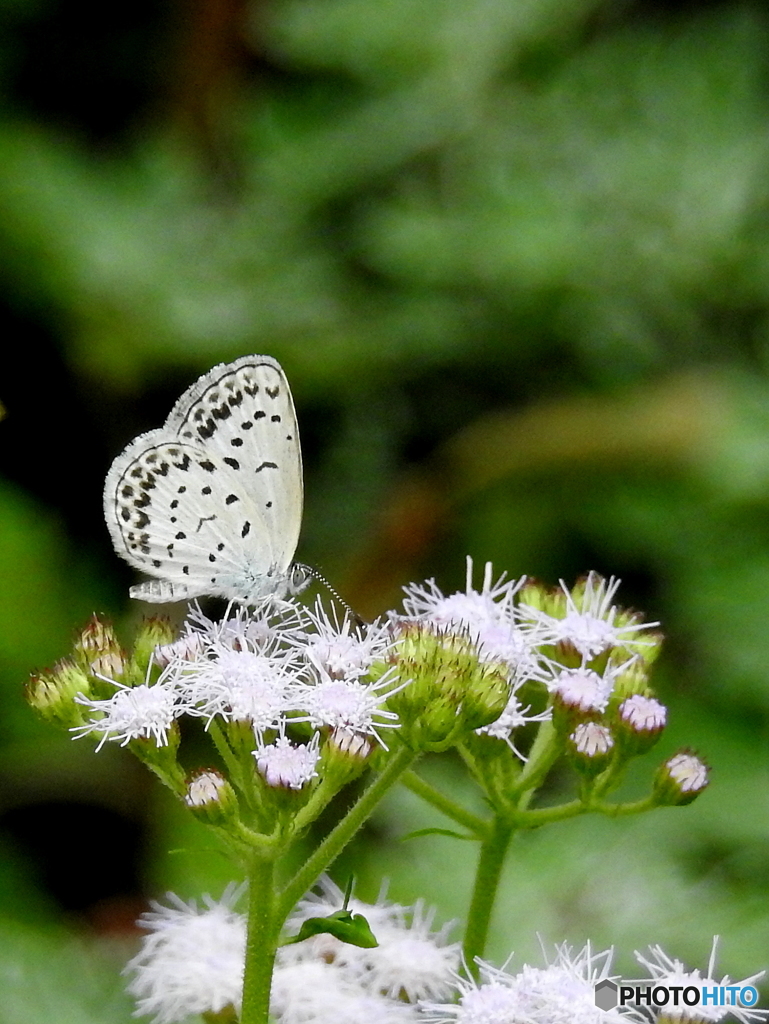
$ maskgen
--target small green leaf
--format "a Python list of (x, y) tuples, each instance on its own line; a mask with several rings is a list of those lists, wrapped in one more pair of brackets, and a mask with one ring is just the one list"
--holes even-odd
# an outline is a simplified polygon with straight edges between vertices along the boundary
[(413, 831), (401, 837), (401, 841), (406, 841), (415, 838), (430, 835), (441, 835), (467, 841), (477, 841), (479, 837), (472, 834), (465, 834), (446, 829), (434, 827)]
[(308, 918), (303, 922), (299, 932), (295, 937), (285, 941), (282, 945), (287, 945), (297, 943), (318, 934), (328, 933), (343, 942), (364, 948), (373, 948), (378, 946), (378, 942), (372, 932), (366, 918), (362, 915), (343, 909), (335, 912), (327, 917)]

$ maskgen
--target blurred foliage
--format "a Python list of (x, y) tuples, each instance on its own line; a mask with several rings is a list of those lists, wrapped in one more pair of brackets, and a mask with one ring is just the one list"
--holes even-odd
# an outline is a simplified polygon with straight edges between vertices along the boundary
[[(445, 589), (462, 582), (465, 554), (554, 582), (593, 569), (624, 577), (623, 598), (662, 622), (669, 641), (659, 686), (673, 717), (666, 750), (693, 744), (713, 763), (713, 788), (694, 806), (634, 822), (573, 821), (523, 841), (512, 860), (494, 942), (495, 955), (531, 950), (533, 934), (631, 947), (654, 941), (703, 966), (712, 933), (723, 932), (723, 968), (740, 977), (762, 967), (769, 940), (766, 857), (769, 557), (769, 17), (763, 4), (576, 0), (269, 0), (202, 0), (99, 10), (72, 0), (1, 1), (0, 16), (0, 304), (7, 343), (0, 432), (1, 684), (0, 873), (4, 905), (0, 979), (38, 960), (28, 987), (58, 993), (67, 971), (45, 974), (70, 947), (59, 919), (109, 928), (144, 893), (172, 885), (186, 897), (220, 889), (227, 870), (205, 834), (192, 830), (120, 753), (60, 742), (31, 719), (20, 699), (25, 674), (65, 654), (69, 633), (95, 608), (128, 618), (128, 572), (110, 552), (100, 513), (100, 487), (110, 460), (137, 431), (158, 425), (182, 389), (211, 364), (251, 351), (275, 355), (287, 369), (299, 408), (307, 466), (307, 510), (300, 558), (319, 565), (361, 613), (374, 614), (396, 604), (400, 584), (432, 574)], [(399, 842), (398, 836), (440, 820), (402, 793), (386, 806), (351, 855), (366, 897), (387, 873), (396, 899), (430, 898), (448, 915), (462, 915), (475, 848), (440, 837)], [(94, 1013), (86, 993), (56, 1020), (124, 1019), (124, 1009)], [(135, 864), (121, 860), (126, 828), (134, 831)], [(450, 763), (427, 767), (448, 774), (459, 793), (463, 782)], [(2, 1019), (36, 1020), (32, 1008)]]

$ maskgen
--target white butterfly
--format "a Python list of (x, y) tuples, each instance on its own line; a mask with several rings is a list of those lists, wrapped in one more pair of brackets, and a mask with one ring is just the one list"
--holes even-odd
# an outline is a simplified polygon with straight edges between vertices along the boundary
[(158, 603), (210, 595), (249, 604), (302, 589), (308, 571), (303, 566), (291, 566), (300, 531), (303, 499), (301, 452), (294, 406), (287, 380), (278, 362), (267, 356), (251, 355), (214, 367), (180, 396), (163, 427), (140, 435), (115, 459), (106, 478), (104, 494), (105, 517), (116, 551), (132, 566), (158, 578), (131, 588), (133, 598)]

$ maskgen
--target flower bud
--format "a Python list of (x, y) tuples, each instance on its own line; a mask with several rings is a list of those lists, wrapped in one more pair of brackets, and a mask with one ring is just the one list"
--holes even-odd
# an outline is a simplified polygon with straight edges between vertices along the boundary
[(389, 659), (396, 665), (401, 679), (410, 679), (412, 683), (388, 697), (387, 706), (398, 714), (401, 724), (401, 736), (413, 749), (444, 750), (460, 740), (469, 732), (495, 721), (505, 709), (509, 696), (509, 685), (506, 668), (500, 663), (480, 660), (476, 646), (466, 633), (447, 633), (423, 624), (410, 624), (405, 627)]
[(26, 696), (28, 703), (45, 719), (69, 728), (80, 726), (85, 722), (84, 710), (75, 698), (80, 693), (90, 695), (90, 678), (83, 669), (72, 660), (66, 659), (58, 662), (53, 669), (32, 675), (27, 685)]
[(593, 779), (608, 767), (612, 757), (614, 748), (614, 741), (610, 730), (605, 726), (593, 721), (587, 721), (578, 725), (568, 739), (571, 759), (575, 767), (581, 774)]
[(184, 801), (197, 817), (211, 825), (225, 825), (238, 815), (238, 803), (235, 791), (227, 779), (213, 768), (198, 771), (187, 783), (187, 790)]
[(109, 621), (101, 620), (95, 613), (81, 632), (74, 646), (74, 655), (80, 665), (89, 672), (113, 680), (120, 680), (126, 668), (126, 654), (118, 642), (113, 626)]
[(132, 668), (136, 676), (136, 682), (143, 682), (146, 677), (148, 667), (157, 647), (170, 644), (175, 638), (175, 629), (170, 619), (164, 616), (154, 616), (143, 620), (136, 637), (132, 654)]
[(616, 712), (613, 722), (616, 736), (623, 753), (632, 756), (643, 754), (657, 742), (666, 724), (667, 710), (665, 706), (655, 699), (641, 694), (636, 694), (622, 701)]
[(709, 767), (692, 752), (688, 750), (683, 750), (669, 758), (658, 770), (654, 782), (654, 792), (659, 805), (682, 806), (692, 802), (708, 785)]
[(339, 788), (359, 776), (369, 763), (374, 747), (368, 735), (338, 726), (332, 730), (327, 737), (321, 753), (321, 775), (324, 780), (331, 780), (335, 786)]

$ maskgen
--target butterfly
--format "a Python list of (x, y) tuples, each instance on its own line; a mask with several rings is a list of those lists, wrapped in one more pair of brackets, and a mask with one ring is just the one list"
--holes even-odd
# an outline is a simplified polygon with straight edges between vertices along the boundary
[(303, 500), (302, 459), (295, 411), (289, 386), (281, 366), (270, 356), (250, 355), (215, 367), (196, 381), (177, 401), (163, 426), (138, 436), (112, 463), (104, 487), (104, 516), (116, 551), (132, 566), (156, 578), (130, 588), (131, 596), (154, 604), (213, 595), (248, 605), (301, 590), (307, 579), (307, 567), (291, 564), (300, 534)]

